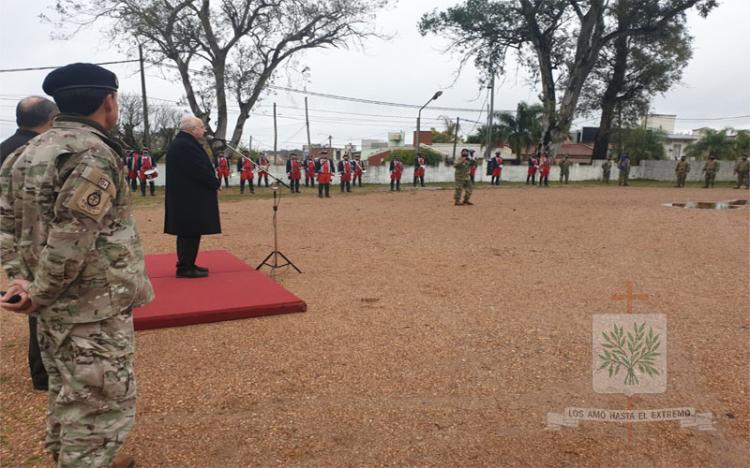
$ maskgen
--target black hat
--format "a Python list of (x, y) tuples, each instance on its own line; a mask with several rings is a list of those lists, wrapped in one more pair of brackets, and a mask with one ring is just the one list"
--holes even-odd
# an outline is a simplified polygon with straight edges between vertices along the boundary
[(61, 91), (72, 89), (84, 88), (107, 89), (105, 90), (117, 91), (119, 85), (117, 77), (114, 73), (104, 68), (94, 64), (86, 63), (75, 63), (55, 69), (47, 75), (43, 83), (43, 89), (46, 94), (53, 96)]

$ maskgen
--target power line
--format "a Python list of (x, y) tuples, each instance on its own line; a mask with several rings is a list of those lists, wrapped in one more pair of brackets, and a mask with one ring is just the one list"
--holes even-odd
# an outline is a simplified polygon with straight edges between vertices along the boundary
[[(31, 67), (24, 68), (4, 69), (0, 69), (0, 73), (17, 72), (28, 71), (49, 70), (56, 69), (62, 67), (62, 65), (60, 66)], [(134, 60), (129, 60), (115, 61), (103, 62), (95, 63), (95, 65), (108, 65), (128, 63), (139, 62), (141, 61), (136, 59)]]

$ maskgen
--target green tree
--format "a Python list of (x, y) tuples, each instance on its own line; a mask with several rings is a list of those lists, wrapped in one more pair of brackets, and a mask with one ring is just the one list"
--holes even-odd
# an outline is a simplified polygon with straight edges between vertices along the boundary
[[(390, 161), (396, 157), (400, 157), (403, 164), (407, 166), (414, 165), (415, 161), (415, 150), (412, 148), (400, 149), (392, 150), (389, 156), (384, 159), (386, 161)], [(423, 147), (420, 148), (420, 152), (425, 159), (428, 165), (436, 166), (443, 161), (444, 157), (442, 154), (434, 150)]]
[[(717, 5), (717, 0), (675, 0), (671, 1), (635, 0), (621, 0), (615, 3), (604, 0), (520, 0), (511, 2), (502, 0), (465, 0), (461, 5), (424, 14), (418, 26), (422, 35), (430, 33), (451, 39), (449, 48), (462, 55), (462, 66), (471, 56), (480, 70), (489, 77), (502, 70), (506, 54), (510, 48), (519, 52), (515, 55), (521, 64), (529, 66), (533, 76), (541, 83), (542, 95), (544, 134), (542, 141), (554, 155), (568, 134), (577, 110), (582, 89), (604, 46), (620, 37), (646, 36), (661, 31), (694, 6), (704, 16)], [(626, 3), (633, 15), (643, 19), (638, 26), (621, 27), (612, 17), (613, 8)], [(562, 90), (562, 96), (558, 96), (558, 90)]]
[(666, 134), (659, 130), (639, 128), (628, 128), (613, 132), (613, 139), (617, 145), (622, 147), (624, 153), (628, 154), (632, 164), (636, 165), (642, 160), (656, 160), (665, 159), (666, 155), (664, 144), (666, 140)]
[(744, 155), (750, 156), (750, 131), (742, 130), (738, 131), (734, 141), (735, 151), (735, 158), (739, 158)]
[[(738, 151), (737, 139), (730, 137), (729, 133), (732, 131), (729, 127), (721, 130), (705, 129), (699, 140), (689, 145), (686, 149), (687, 154), (698, 159), (707, 159), (709, 155), (714, 154), (719, 159), (736, 159)], [(744, 134), (740, 139), (740, 144), (744, 144), (744, 142), (747, 137), (747, 132), (740, 132)]]
[(541, 138), (543, 132), (541, 118), (543, 112), (543, 108), (540, 104), (530, 105), (524, 102), (518, 104), (515, 115), (507, 112), (498, 113), (495, 118), (499, 121), (498, 131), (510, 145), (518, 160), (523, 152), (529, 146), (534, 146)]
[[(640, 36), (619, 36), (604, 47), (595, 67), (585, 85), (581, 100), (580, 108), (583, 113), (601, 112), (599, 130), (595, 138), (593, 154), (594, 159), (605, 159), (608, 153), (611, 133), (615, 120), (619, 120), (618, 126), (623, 126), (623, 121), (631, 122), (648, 112), (649, 102), (653, 96), (667, 91), (681, 79), (682, 71), (692, 55), (692, 38), (687, 32), (686, 15), (680, 15), (671, 23), (651, 34)], [(639, 27), (645, 21), (630, 5), (630, 1), (622, 0), (613, 7), (613, 15), (620, 29)]]

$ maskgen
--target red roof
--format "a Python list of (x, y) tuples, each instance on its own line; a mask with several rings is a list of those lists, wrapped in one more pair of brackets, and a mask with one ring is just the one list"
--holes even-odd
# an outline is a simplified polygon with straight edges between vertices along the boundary
[(374, 154), (368, 157), (367, 161), (367, 165), (377, 166), (382, 165), (387, 157), (391, 155), (391, 150), (389, 149)]

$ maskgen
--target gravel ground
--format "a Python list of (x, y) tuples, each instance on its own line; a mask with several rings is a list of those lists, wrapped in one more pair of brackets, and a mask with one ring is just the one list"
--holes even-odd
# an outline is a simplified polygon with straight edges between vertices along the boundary
[[(309, 303), (305, 313), (137, 333), (138, 417), (125, 449), (146, 467), (326, 466), (418, 465), (423, 466), (748, 466), (750, 430), (748, 383), (750, 323), (750, 210), (693, 210), (662, 207), (663, 202), (747, 199), (747, 192), (653, 187), (573, 187), (545, 189), (519, 187), (476, 190), (473, 207), (453, 207), (450, 191), (433, 189), (392, 194), (379, 189), (320, 201), (309, 193), (283, 201), (279, 221), (281, 248), (305, 273), (282, 272), (276, 280)], [(624, 290), (628, 279), (649, 299), (635, 303), (635, 313), (665, 313), (668, 318), (668, 392), (632, 397), (633, 408), (644, 409), (688, 406), (715, 414), (717, 431), (710, 433), (680, 428), (676, 421), (635, 425), (630, 440), (625, 424), (588, 422), (557, 432), (544, 431), (545, 414), (571, 406), (625, 409), (625, 396), (594, 394), (591, 381), (591, 314), (625, 312), (625, 305), (609, 297)], [(3, 466), (49, 466), (42, 449), (46, 396), (31, 391), (26, 364), (26, 319), (2, 312), (0, 375), (2, 405), (0, 451)], [(203, 249), (225, 248), (254, 266), (272, 249), (269, 198), (222, 203), (223, 235), (204, 239)], [(156, 203), (135, 210), (148, 254), (172, 251), (174, 239), (162, 234), (163, 209)]]

